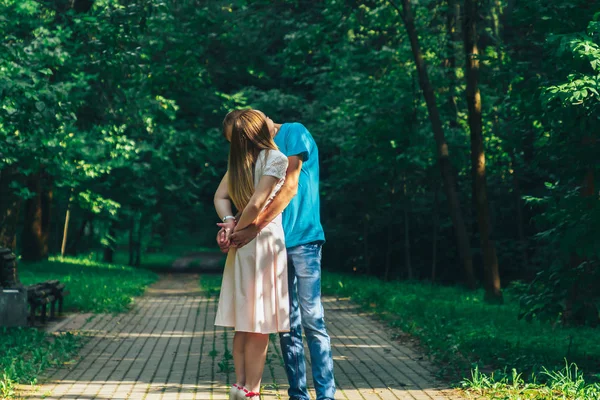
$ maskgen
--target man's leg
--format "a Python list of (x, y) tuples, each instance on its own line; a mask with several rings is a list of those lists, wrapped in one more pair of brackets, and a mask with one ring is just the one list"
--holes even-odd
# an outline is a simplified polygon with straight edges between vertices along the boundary
[(292, 259), (288, 256), (288, 277), (290, 308), (290, 333), (280, 333), (280, 344), (286, 372), (290, 387), (288, 391), (289, 397), (294, 400), (310, 400), (307, 388), (306, 368), (304, 348), (302, 340), (302, 332), (300, 311), (298, 303), (297, 288), (294, 264)]
[(308, 244), (295, 247), (288, 250), (288, 255), (293, 261), (297, 283), (297, 293), (301, 316), (301, 323), (307, 340), (311, 358), (313, 379), (318, 400), (325, 400), (334, 399), (335, 391), (335, 386), (330, 338), (326, 330), (324, 319), (324, 312), (321, 300), (321, 244)]

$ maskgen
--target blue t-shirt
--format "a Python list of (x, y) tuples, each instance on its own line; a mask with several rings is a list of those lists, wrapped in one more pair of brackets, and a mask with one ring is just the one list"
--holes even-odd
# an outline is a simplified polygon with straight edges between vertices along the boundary
[(283, 227), (285, 235), (286, 244), (288, 248), (317, 241), (324, 242), (325, 238), (320, 219), (319, 181), (319, 158), (317, 145), (308, 130), (301, 123), (287, 123), (282, 125), (274, 140), (282, 153), (289, 157), (298, 155), (303, 161), (299, 179), (297, 193), (283, 213)]

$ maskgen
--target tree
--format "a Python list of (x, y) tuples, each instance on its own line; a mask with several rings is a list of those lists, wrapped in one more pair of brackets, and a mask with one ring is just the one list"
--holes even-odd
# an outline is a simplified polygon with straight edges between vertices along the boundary
[(465, 224), (457, 193), (456, 194), (454, 175), (451, 167), (448, 144), (447, 144), (432, 85), (431, 85), (419, 43), (411, 8), (410, 0), (403, 0), (401, 13), (411, 45), (421, 88), (426, 101), (430, 120), (436, 143), (438, 162), (441, 171), (442, 179), (455, 232), (458, 250), (463, 266), (467, 285), (471, 288), (475, 288), (475, 280), (471, 253)]
[(496, 251), (491, 235), (489, 205), (487, 192), (485, 154), (482, 131), (482, 113), (481, 94), (479, 88), (479, 54), (477, 42), (477, 23), (478, 13), (477, 0), (465, 0), (464, 7), (465, 11), (463, 21), (464, 45), (466, 56), (466, 97), (468, 108), (468, 116), (471, 144), (471, 160), (473, 192), (476, 209), (480, 242), (483, 255), (484, 285), (486, 292), (486, 300), (493, 302), (502, 302), (502, 296)]

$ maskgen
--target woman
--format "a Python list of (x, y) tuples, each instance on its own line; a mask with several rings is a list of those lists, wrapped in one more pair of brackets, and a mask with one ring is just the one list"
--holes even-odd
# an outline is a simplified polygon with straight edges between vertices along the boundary
[[(230, 391), (230, 400), (259, 397), (260, 384), (264, 367), (270, 333), (289, 332), (289, 306), (287, 276), (287, 258), (280, 215), (264, 229), (255, 239), (240, 249), (230, 247), (224, 272), (215, 325), (234, 328), (233, 352), (236, 380)], [(226, 225), (226, 232), (230, 234), (246, 228), (270, 202), (283, 184), (288, 162), (287, 157), (278, 150), (273, 140), (275, 129), (272, 121), (259, 111), (245, 110), (237, 116), (232, 128), (228, 170), (216, 191), (214, 202), (217, 213)], [(232, 203), (241, 214), (238, 221), (233, 216)]]

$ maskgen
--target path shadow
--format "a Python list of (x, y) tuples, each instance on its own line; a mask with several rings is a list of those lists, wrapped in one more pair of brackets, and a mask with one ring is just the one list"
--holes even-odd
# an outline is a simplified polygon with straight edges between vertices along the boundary
[(226, 254), (216, 251), (212, 252), (195, 252), (186, 254), (174, 261), (171, 268), (171, 272), (176, 273), (213, 273), (222, 272), (225, 264)]
[[(140, 399), (151, 395), (167, 398), (187, 398), (194, 395), (196, 399), (223, 398), (232, 377), (232, 368), (223, 373), (221, 364), (232, 363), (225, 357), (233, 331), (214, 327), (217, 298), (205, 296), (198, 287), (199, 275), (170, 273), (161, 276), (161, 280), (149, 289), (148, 294), (131, 313), (104, 317), (111, 322), (86, 329), (89, 341), (81, 359), (47, 380), (46, 387), (30, 398), (39, 399), (56, 384), (81, 389), (66, 389), (58, 396), (48, 396), (48, 398), (78, 399)], [(381, 325), (360, 314), (358, 309), (347, 301), (325, 298), (324, 304), (328, 318), (328, 328), (331, 335), (336, 375), (339, 386), (340, 399), (360, 398), (366, 400), (417, 398), (428, 399), (450, 399), (445, 390), (431, 375), (431, 371), (417, 359), (421, 355), (391, 340)], [(275, 336), (269, 351), (270, 362), (265, 370), (264, 383), (280, 388), (279, 393), (284, 396), (287, 383), (282, 365), (278, 340)], [(268, 390), (265, 399), (275, 398), (275, 390)], [(90, 387), (97, 392), (93, 395), (88, 395)]]

